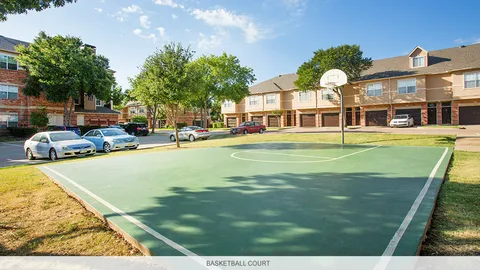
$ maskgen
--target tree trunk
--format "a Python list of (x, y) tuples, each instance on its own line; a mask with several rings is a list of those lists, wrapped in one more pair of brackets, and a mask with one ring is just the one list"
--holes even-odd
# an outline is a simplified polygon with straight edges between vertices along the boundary
[(203, 128), (208, 128), (208, 119), (207, 121), (208, 112), (207, 103), (205, 103), (204, 106), (205, 106), (204, 109), (204, 117), (203, 115), (204, 119), (203, 117), (204, 124), (203, 122)]
[[(72, 97), (70, 104), (71, 102), (70, 106), (68, 119), (67, 123), (69, 127), (71, 124), (71, 120), (73, 112), (74, 105), (74, 101)], [(78, 123), (77, 124), (78, 126)]]
[(152, 115), (152, 134), (154, 134), (155, 129), (157, 120), (158, 112), (158, 105), (156, 104), (155, 103)]
[(67, 126), (67, 116), (68, 118), (67, 108), (68, 100), (64, 102), (64, 114), (63, 125), (66, 126)]
[(175, 131), (176, 143), (177, 148), (180, 148), (180, 146), (178, 132), (177, 121), (178, 105), (174, 105), (173, 112), (172, 111), (173, 116), (174, 124)]
[(203, 114), (204, 114), (203, 110), (203, 106), (200, 106), (200, 123), (201, 121), (200, 126), (203, 127)]

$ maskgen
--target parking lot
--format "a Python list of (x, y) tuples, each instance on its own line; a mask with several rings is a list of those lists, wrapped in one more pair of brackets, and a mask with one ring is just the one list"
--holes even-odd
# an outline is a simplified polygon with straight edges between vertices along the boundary
[[(24, 141), (16, 141), (14, 142), (0, 142), (0, 167), (4, 167), (17, 165), (28, 164), (38, 164), (48, 162), (50, 161), (48, 159), (30, 160), (27, 159), (24, 152), (23, 147)], [(138, 149), (143, 149), (155, 147), (164, 145), (171, 144), (167, 134), (154, 134), (156, 135), (144, 136), (139, 136), (140, 145)]]

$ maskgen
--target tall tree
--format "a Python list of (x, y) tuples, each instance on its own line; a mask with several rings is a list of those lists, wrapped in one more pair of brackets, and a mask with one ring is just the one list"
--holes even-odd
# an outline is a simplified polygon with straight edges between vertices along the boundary
[[(200, 57), (192, 63), (193, 68), (201, 79), (196, 85), (196, 99), (200, 102), (204, 112), (208, 112), (210, 108), (215, 101), (231, 100), (238, 103), (249, 94), (248, 86), (256, 80), (252, 69), (241, 65), (239, 59), (235, 56), (224, 53), (219, 56), (212, 55)], [(203, 114), (203, 124), (206, 125), (207, 121), (207, 113)]]
[(337, 47), (332, 47), (325, 50), (321, 49), (314, 52), (314, 56), (308, 61), (304, 63), (298, 68), (297, 73), (299, 76), (295, 84), (299, 89), (304, 91), (309, 90), (320, 89), (320, 78), (325, 72), (331, 69), (339, 69), (344, 71), (347, 75), (349, 82), (353, 82), (359, 79), (362, 72), (368, 69), (372, 66), (372, 62), (371, 58), (363, 57), (363, 53), (358, 45), (342, 45)]
[(123, 104), (126, 97), (126, 95), (123, 91), (122, 87), (119, 85), (115, 84), (112, 90), (110, 99), (113, 104), (111, 105), (113, 105), (115, 109), (119, 109), (123, 108)]
[(19, 14), (26, 13), (31, 10), (40, 11), (48, 8), (55, 7), (61, 7), (68, 3), (76, 2), (78, 0), (2, 0), (0, 3), (0, 21), (6, 21), (8, 14)]
[(24, 94), (34, 96), (38, 96), (43, 92), (47, 99), (54, 102), (61, 102), (64, 106), (64, 125), (70, 125), (74, 104), (74, 99), (80, 98), (81, 94), (94, 95), (98, 98), (104, 100), (109, 100), (111, 96), (111, 88), (115, 81), (113, 73), (109, 68), (109, 60), (105, 57), (100, 55), (96, 55), (93, 50), (83, 44), (80, 38), (68, 36), (64, 37), (59, 35), (52, 37), (48, 36), (44, 32), (40, 32), (32, 44), (27, 47), (20, 45), (15, 48), (21, 54), (16, 58), (20, 64), (25, 67), (27, 73), (26, 86), (23, 90)]
[(194, 91), (195, 84), (198, 80), (195, 73), (190, 66), (190, 63), (194, 53), (189, 47), (185, 48), (179, 43), (171, 43), (164, 45), (163, 49), (158, 50), (146, 59), (138, 75), (134, 78), (130, 79), (132, 86), (132, 96), (145, 105), (153, 108), (153, 133), (156, 122), (160, 106), (163, 105), (166, 111), (167, 117), (173, 120), (175, 130), (177, 147), (180, 147), (178, 136), (178, 130), (177, 126), (179, 105), (188, 107), (191, 101)]

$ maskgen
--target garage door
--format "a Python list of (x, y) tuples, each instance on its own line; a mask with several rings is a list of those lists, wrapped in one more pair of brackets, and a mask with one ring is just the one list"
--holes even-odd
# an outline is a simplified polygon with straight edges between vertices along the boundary
[(234, 117), (229, 117), (231, 118), (227, 118), (227, 127), (236, 127), (236, 118)]
[(302, 114), (300, 115), (301, 121), (301, 126), (304, 127), (315, 127), (315, 114)]
[(263, 124), (263, 116), (252, 116), (251, 119), (252, 117), (252, 121), (257, 122), (261, 124)]
[(387, 110), (383, 110), (385, 111), (367, 111), (366, 114), (366, 125), (369, 126), (387, 126)]
[(322, 126), (325, 127), (338, 127), (339, 125), (339, 113), (323, 113), (322, 116)]
[(268, 116), (268, 126), (271, 127), (279, 127), (279, 117), (273, 116)]
[(414, 119), (414, 124), (419, 126), (420, 124), (421, 126), (421, 109), (419, 108), (415, 109), (396, 109), (395, 112), (396, 115), (403, 114), (407, 114), (411, 115)]
[(460, 107), (459, 110), (459, 124), (462, 125), (480, 125), (480, 106), (468, 106), (466, 107)]

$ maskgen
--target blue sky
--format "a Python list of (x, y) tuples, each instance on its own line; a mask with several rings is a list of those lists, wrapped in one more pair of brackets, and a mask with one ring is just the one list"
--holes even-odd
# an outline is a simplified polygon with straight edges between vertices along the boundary
[(408, 0), (396, 1), (370, 0), (201, 0), (79, 0), (74, 4), (70, 4), (65, 7), (20, 15), (9, 16), (7, 21), (0, 23), (0, 35), (31, 42), (41, 29), (51, 35), (57, 34), (79, 36), (86, 43), (97, 46), (97, 51), (110, 59), (112, 69), (116, 70), (117, 82), (125, 88), (129, 87), (128, 78), (138, 74), (138, 68), (147, 56), (167, 42), (174, 41), (190, 45), (198, 54), (219, 54), (224, 51), (239, 57), (242, 64), (253, 68), (258, 82), (280, 74), (295, 72), (302, 63), (310, 58), (315, 50), (343, 44), (360, 44), (365, 56), (377, 59), (408, 54), (416, 45), (432, 50), (480, 42), (480, 15), (480, 1)]

